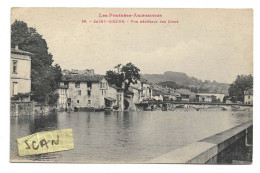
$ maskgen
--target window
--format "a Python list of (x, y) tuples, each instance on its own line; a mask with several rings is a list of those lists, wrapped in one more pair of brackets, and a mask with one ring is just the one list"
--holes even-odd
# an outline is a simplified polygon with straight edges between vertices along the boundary
[(81, 95), (81, 90), (78, 90), (78, 95)]
[(18, 82), (13, 82), (13, 95), (17, 95), (18, 93)]
[(250, 99), (250, 96), (248, 96), (248, 99)]
[(17, 60), (13, 60), (13, 73), (17, 73), (17, 65), (18, 61)]
[(79, 100), (77, 100), (77, 103), (79, 103)]
[(90, 105), (91, 104), (91, 100), (88, 100), (88, 104)]
[(102, 91), (102, 96), (103, 94), (103, 89)]
[(100, 82), (100, 88), (102, 88), (102, 82)]
[(92, 83), (91, 82), (87, 82), (87, 87), (91, 89), (92, 87)]
[(92, 91), (88, 90), (88, 96), (91, 96), (91, 92)]
[(70, 87), (69, 86), (69, 82), (64, 82), (64, 86)]
[(80, 82), (76, 82), (75, 85), (76, 88), (80, 88)]

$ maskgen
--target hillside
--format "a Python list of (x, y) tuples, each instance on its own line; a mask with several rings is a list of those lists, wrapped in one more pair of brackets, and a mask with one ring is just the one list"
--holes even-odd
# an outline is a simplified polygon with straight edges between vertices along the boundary
[(194, 92), (203, 92), (222, 93), (228, 95), (228, 92), (229, 84), (225, 83), (219, 83), (215, 81), (211, 81), (213, 82), (207, 80), (203, 81), (194, 77), (189, 77), (186, 73), (168, 71), (163, 74), (144, 74), (143, 73), (142, 78), (146, 79), (147, 81), (154, 84), (158, 84), (164, 87), (170, 87), (176, 89), (181, 88), (185, 88), (190, 89)]

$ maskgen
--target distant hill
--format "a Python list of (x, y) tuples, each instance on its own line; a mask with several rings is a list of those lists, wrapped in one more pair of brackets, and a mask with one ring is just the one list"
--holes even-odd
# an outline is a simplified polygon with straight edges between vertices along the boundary
[(156, 83), (168, 81), (173, 81), (179, 84), (186, 84), (189, 80), (189, 78), (185, 73), (177, 72), (168, 71), (163, 74), (145, 74), (141, 76), (147, 80), (152, 83)]
[(228, 92), (229, 84), (225, 83), (219, 83), (215, 81), (211, 81), (207, 80), (203, 81), (194, 77), (190, 77), (186, 74), (181, 72), (178, 72), (168, 71), (163, 74), (144, 74), (143, 73), (142, 78), (146, 79), (149, 83), (157, 84), (162, 86), (165, 87), (170, 87), (176, 89), (181, 88), (185, 88), (190, 89), (194, 92), (206, 92), (219, 93), (223, 93), (228, 96)]

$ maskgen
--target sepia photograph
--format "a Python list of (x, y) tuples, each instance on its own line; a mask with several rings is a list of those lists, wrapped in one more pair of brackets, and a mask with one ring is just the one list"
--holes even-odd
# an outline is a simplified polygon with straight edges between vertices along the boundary
[(254, 82), (253, 67), (253, 9), (201, 8), (77, 8), (45, 7), (13, 7), (11, 11), (10, 34), (11, 45), (10, 56), (10, 162), (79, 163), (140, 163), (155, 164), (160, 163), (183, 164), (248, 165), (253, 163), (253, 126)]

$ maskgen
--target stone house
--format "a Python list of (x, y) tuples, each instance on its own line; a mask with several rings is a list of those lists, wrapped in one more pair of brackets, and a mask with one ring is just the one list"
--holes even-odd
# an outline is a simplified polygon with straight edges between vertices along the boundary
[(105, 107), (105, 97), (107, 97), (108, 93), (108, 84), (104, 76), (100, 75), (82, 75), (79, 74), (75, 75), (64, 75), (60, 83), (60, 86), (64, 86), (68, 87), (67, 92), (67, 106), (69, 109), (73, 109), (75, 110), (87, 108), (92, 109), (104, 109)]
[(143, 90), (139, 88), (133, 87), (135, 86), (131, 86), (130, 85), (129, 90), (133, 92), (133, 103), (136, 104), (141, 102), (142, 101), (143, 101), (141, 97)]
[(176, 89), (176, 93), (179, 93), (181, 97), (181, 101), (184, 102), (189, 102), (195, 100), (196, 96), (196, 94), (187, 89)]
[(16, 44), (15, 48), (11, 48), (11, 78), (10, 82), (11, 86), (10, 87), (11, 91), (10, 96), (11, 94), (11, 97), (17, 96), (18, 94), (22, 94), (24, 95), (22, 99), (24, 99), (21, 101), (30, 101), (31, 83), (31, 57), (33, 54), (29, 52), (18, 49), (18, 47)]
[(59, 94), (59, 98), (57, 104), (57, 109), (61, 111), (69, 109), (68, 108), (68, 101), (67, 103), (68, 97), (68, 86), (61, 85), (57, 88), (59, 89), (54, 90), (56, 91), (54, 92)]
[(124, 89), (119, 87), (117, 87), (113, 85), (111, 86), (109, 86), (108, 90), (108, 94), (106, 98), (105, 96), (105, 102), (106, 108), (114, 109), (122, 111), (123, 109), (124, 111)]
[(244, 104), (249, 104), (253, 105), (253, 88), (249, 89), (245, 91), (244, 92)]
[(196, 101), (201, 102), (218, 102), (223, 103), (224, 96), (225, 96), (224, 94), (210, 93), (197, 93), (196, 96)]
[[(130, 86), (130, 90), (131, 90), (137, 94), (140, 95), (140, 102), (143, 101), (147, 101), (152, 99), (153, 97), (153, 90), (151, 85), (147, 83), (147, 81), (143, 79), (140, 79), (137, 83), (133, 85), (132, 83)], [(136, 101), (136, 98), (132, 98), (135, 99)]]

